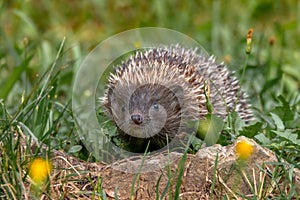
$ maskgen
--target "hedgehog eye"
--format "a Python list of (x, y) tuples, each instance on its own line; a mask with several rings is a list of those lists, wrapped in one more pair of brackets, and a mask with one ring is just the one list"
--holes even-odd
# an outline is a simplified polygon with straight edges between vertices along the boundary
[(121, 109), (122, 112), (125, 112), (126, 110), (125, 106), (122, 106)]
[(157, 110), (158, 108), (159, 110), (159, 107), (158, 102), (157, 104), (156, 102), (152, 104), (152, 107)]

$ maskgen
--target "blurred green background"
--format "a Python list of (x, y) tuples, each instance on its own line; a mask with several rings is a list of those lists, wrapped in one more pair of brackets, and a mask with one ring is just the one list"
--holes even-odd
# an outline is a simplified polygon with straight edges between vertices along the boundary
[[(68, 74), (65, 87), (71, 87), (72, 73), (83, 57), (96, 45), (103, 40), (119, 32), (138, 27), (151, 26), (165, 27), (179, 31), (190, 36), (199, 42), (210, 54), (214, 54), (219, 61), (225, 60), (231, 69), (240, 70), (245, 60), (245, 38), (249, 28), (254, 28), (252, 58), (248, 64), (257, 66), (267, 62), (270, 56), (283, 67), (285, 73), (292, 78), (287, 79), (287, 90), (299, 90), (300, 70), (299, 64), (300, 58), (299, 52), (300, 42), (300, 4), (298, 0), (276, 1), (271, 0), (263, 1), (230, 1), (173, 1), (169, 0), (163, 1), (158, 0), (154, 1), (99, 1), (93, 0), (89, 1), (55, 0), (49, 1), (27, 0), (11, 0), (9, 1), (1, 1), (0, 19), (1, 71), (1, 85), (5, 81), (11, 71), (18, 66), (22, 60), (23, 49), (33, 57), (29, 62), (28, 69), (24, 70), (28, 79), (26, 84), (21, 84), (21, 88), (35, 79), (36, 75), (44, 71), (54, 60), (61, 42), (65, 36), (66, 40), (64, 47), (64, 60), (62, 64), (67, 68), (64, 73)], [(269, 40), (274, 40), (274, 46), (270, 49)], [(270, 72), (271, 77), (276, 72)]]

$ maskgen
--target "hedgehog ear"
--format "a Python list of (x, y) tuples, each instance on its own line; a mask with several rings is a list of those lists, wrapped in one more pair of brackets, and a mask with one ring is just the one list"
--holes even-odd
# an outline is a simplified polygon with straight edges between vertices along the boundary
[(169, 89), (171, 89), (177, 98), (181, 105), (183, 103), (184, 97), (184, 89), (179, 85), (174, 85)]

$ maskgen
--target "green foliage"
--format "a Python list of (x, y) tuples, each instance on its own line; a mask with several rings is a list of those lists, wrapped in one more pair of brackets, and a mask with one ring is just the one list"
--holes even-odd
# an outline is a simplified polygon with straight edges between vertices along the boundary
[(276, 99), (279, 101), (277, 106), (268, 114), (270, 115), (265, 115), (263, 121), (266, 126), (263, 130), (265, 134), (269, 139), (268, 143), (262, 143), (264, 144), (272, 149), (285, 159), (293, 163), (295, 163), (298, 168), (300, 167), (299, 163), (300, 159), (300, 122), (300, 107), (299, 94), (294, 98), (296, 98), (294, 102), (291, 98), (288, 102), (283, 96), (280, 96)]
[[(29, 162), (37, 156), (44, 156), (48, 155), (50, 149), (56, 148), (68, 150), (64, 142), (66, 138), (70, 139), (70, 133), (72, 133), (73, 121), (70, 111), (68, 109), (68, 103), (63, 105), (57, 101), (57, 92), (59, 87), (59, 83), (60, 70), (55, 70), (57, 61), (44, 73), (39, 80), (32, 82), (26, 80), (25, 85), (19, 85), (19, 82), (22, 81), (22, 76), (29, 67), (29, 62), (34, 56), (25, 57), (20, 60), (21, 65), (14, 68), (12, 72), (17, 74), (12, 74), (7, 78), (13, 78), (13, 80), (1, 85), (2, 97), (0, 113), (1, 119), (1, 124), (0, 129), (1, 133), (0, 142), (1, 157), (0, 161), (1, 165), (1, 173), (0, 184), (4, 186), (0, 188), (0, 194), (12, 199), (22, 199), (25, 191), (25, 182), (27, 175), (26, 169)], [(10, 95), (18, 95), (20, 99), (15, 102), (20, 104), (12, 104), (4, 99), (11, 99)], [(24, 54), (26, 49), (19, 49), (20, 54)], [(14, 91), (12, 88), (17, 86), (20, 90)], [(43, 144), (47, 145), (47, 149), (42, 148)], [(59, 51), (57, 58), (59, 58), (61, 51)], [(73, 143), (79, 140), (73, 139)], [(3, 52), (5, 56), (10, 56), (8, 55)], [(63, 44), (60, 49), (62, 51)], [(7, 91), (11, 92), (8, 95)]]

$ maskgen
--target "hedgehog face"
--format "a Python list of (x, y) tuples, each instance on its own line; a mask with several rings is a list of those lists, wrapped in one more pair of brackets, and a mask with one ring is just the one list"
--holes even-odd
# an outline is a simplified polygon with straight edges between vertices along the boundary
[[(114, 98), (110, 98), (110, 101), (112, 109), (112, 114), (117, 126), (125, 133), (134, 137), (141, 138), (149, 138), (158, 135), (162, 137), (169, 133), (178, 131), (180, 120), (180, 109), (181, 107), (178, 99), (174, 91), (164, 86), (157, 84), (146, 84), (139, 87), (132, 92), (131, 95), (125, 95), (123, 90), (118, 92), (114, 91)], [(127, 91), (131, 91), (127, 87)], [(128, 100), (125, 96), (129, 96)]]

